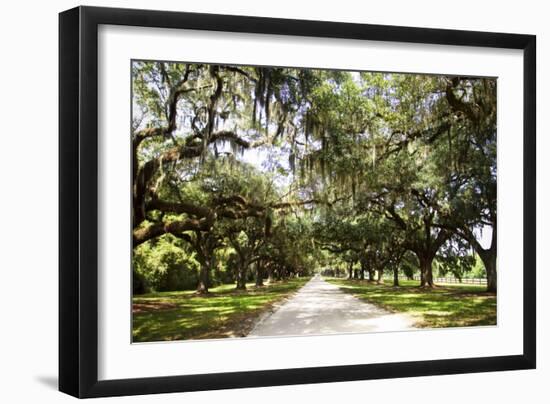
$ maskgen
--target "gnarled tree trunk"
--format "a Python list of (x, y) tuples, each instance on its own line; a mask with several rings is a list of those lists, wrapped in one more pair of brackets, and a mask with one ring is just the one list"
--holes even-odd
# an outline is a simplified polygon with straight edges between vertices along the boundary
[(457, 234), (464, 238), (464, 239), (470, 243), (482, 261), (486, 270), (487, 284), (487, 292), (497, 293), (497, 269), (496, 265), (497, 249), (497, 227), (496, 218), (494, 218), (493, 225), (491, 243), (489, 248), (486, 250), (476, 238), (474, 233), (468, 227), (457, 228)]
[(247, 267), (245, 263), (240, 263), (237, 271), (236, 282), (236, 289), (239, 290), (246, 290), (246, 271)]
[(209, 275), (209, 268), (208, 264), (205, 262), (200, 264), (199, 281), (198, 279), (197, 291), (198, 293), (203, 294), (208, 293)]
[(477, 251), (484, 265), (486, 270), (487, 282), (487, 291), (490, 292), (496, 293), (497, 289), (497, 281), (496, 258), (496, 251), (489, 249), (491, 250)]
[(434, 287), (432, 267), (434, 256), (435, 255), (429, 254), (416, 253), (419, 261), (420, 267), (421, 277), (420, 286), (423, 287), (433, 288)]

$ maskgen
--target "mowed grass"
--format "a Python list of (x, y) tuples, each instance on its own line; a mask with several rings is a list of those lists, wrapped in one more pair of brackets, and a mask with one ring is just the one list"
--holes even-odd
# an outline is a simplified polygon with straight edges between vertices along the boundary
[(496, 325), (497, 308), (496, 303), (496, 295), (485, 292), (485, 286), (475, 285), (449, 284), (439, 285), (435, 289), (418, 288), (418, 281), (400, 280), (400, 287), (393, 287), (392, 281), (380, 285), (366, 281), (334, 279), (327, 279), (327, 281), (338, 286), (345, 292), (349, 292), (366, 301), (374, 304), (393, 312), (402, 312), (414, 316), (417, 320), (416, 326), (432, 328)]
[(303, 278), (295, 279), (279, 282), (257, 288), (252, 284), (247, 284), (247, 291), (236, 291), (234, 285), (224, 285), (210, 289), (209, 295), (198, 295), (193, 291), (163, 292), (140, 295), (133, 298), (133, 342), (142, 342), (221, 338), (246, 336), (259, 316), (270, 309), (274, 304), (296, 291), (310, 279)]

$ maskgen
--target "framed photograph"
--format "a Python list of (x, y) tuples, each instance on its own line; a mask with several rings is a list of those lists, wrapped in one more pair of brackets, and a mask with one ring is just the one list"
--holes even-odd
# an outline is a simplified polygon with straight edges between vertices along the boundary
[(535, 36), (526, 35), (143, 10), (79, 7), (59, 14), (60, 144), (59, 389), (77, 398), (328, 382), (536, 368), (535, 193)]

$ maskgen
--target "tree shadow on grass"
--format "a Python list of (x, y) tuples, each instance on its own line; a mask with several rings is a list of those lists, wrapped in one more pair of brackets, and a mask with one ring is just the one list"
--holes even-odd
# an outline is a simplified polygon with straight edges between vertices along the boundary
[(247, 284), (247, 290), (235, 290), (233, 285), (224, 285), (211, 289), (211, 293), (204, 295), (197, 295), (193, 291), (153, 293), (134, 297), (132, 306), (142, 310), (135, 310), (133, 314), (133, 342), (169, 341), (195, 339), (210, 339), (246, 336), (262, 313), (269, 311), (274, 303), (284, 298), (301, 287), (307, 282), (308, 278), (275, 283), (259, 288)]
[(466, 326), (496, 325), (496, 294), (484, 292), (483, 287), (474, 287), (463, 285), (437, 287), (433, 289), (421, 288), (409, 285), (397, 288), (384, 284), (379, 285), (353, 281), (341, 280), (330, 281), (337, 285), (345, 292), (353, 294), (366, 301), (382, 307), (391, 312), (405, 312), (413, 315), (419, 319), (417, 326), (425, 328), (468, 327)]

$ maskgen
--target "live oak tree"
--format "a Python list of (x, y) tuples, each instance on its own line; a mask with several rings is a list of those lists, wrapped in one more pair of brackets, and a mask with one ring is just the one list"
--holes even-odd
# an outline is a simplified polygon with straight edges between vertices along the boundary
[[(491, 79), (473, 79), (465, 77), (455, 77), (448, 80), (445, 90), (445, 95), (456, 122), (454, 145), (449, 142), (449, 160), (454, 168), (454, 178), (456, 198), (452, 211), (453, 220), (448, 227), (472, 246), (483, 261), (487, 273), (488, 291), (496, 292), (497, 282), (496, 258), (497, 252), (497, 229), (496, 132), (496, 81)], [(482, 245), (475, 231), (491, 231), (491, 239), (488, 246)]]

